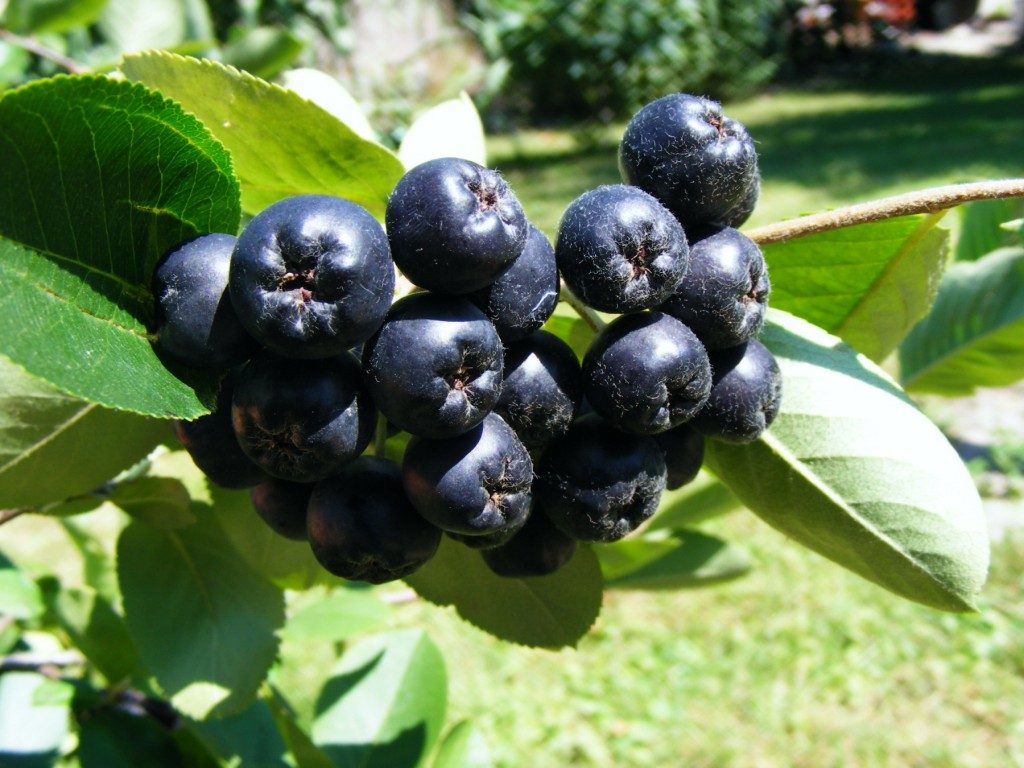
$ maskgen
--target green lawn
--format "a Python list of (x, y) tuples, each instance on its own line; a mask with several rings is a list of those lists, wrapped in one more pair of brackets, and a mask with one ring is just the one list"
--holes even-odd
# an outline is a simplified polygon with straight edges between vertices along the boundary
[[(451, 612), (420, 604), (403, 609), (402, 620), (428, 627), (448, 658), (452, 717), (474, 717), (487, 735), (500, 766), (731, 766), (755, 768), (795, 766), (992, 767), (1024, 764), (1024, 532), (996, 546), (991, 575), (978, 616), (945, 615), (902, 601), (796, 546), (748, 514), (740, 513), (707, 526), (748, 549), (757, 567), (746, 579), (718, 588), (690, 592), (609, 594), (596, 630), (574, 650), (552, 653), (505, 645), (460, 622)], [(759, 145), (765, 185), (754, 223), (929, 185), (1024, 174), (1024, 61), (1011, 66), (984, 63), (966, 68), (942, 67), (928, 75), (913, 67), (868, 84), (840, 83), (818, 91), (787, 89), (728, 106), (731, 113), (747, 123)], [(588, 187), (617, 181), (614, 142), (621, 127), (609, 131), (606, 145), (582, 152), (566, 132), (537, 131), (493, 141), (491, 160), (507, 174), (533, 220), (552, 235), (565, 204)]]

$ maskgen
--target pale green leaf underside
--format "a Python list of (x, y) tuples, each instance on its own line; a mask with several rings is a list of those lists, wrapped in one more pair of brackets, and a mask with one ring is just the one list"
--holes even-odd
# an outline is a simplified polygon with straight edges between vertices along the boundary
[[(59, 77), (34, 83), (0, 97), (0, 351), (32, 374), (77, 397), (108, 407), (154, 416), (193, 418), (206, 412), (202, 396), (166, 370), (155, 355), (146, 335), (153, 311), (150, 281), (155, 262), (171, 247), (204, 231), (236, 232), (239, 220), (238, 187), (226, 152), (197, 121), (172, 102), (138, 85), (95, 77)], [(196, 377), (195, 384), (210, 389), (209, 377)]]
[(944, 212), (936, 214), (908, 216), (833, 230), (764, 246), (772, 284), (771, 305), (799, 316), (838, 336), (875, 361), (880, 361), (893, 351), (909, 330), (928, 310), (947, 260), (948, 231), (936, 226)]
[(193, 717), (222, 716), (240, 711), (251, 703), (275, 656), (278, 643), (276, 633), (284, 621), (283, 594), (256, 574), (240, 559), (214, 521), (209, 507), (195, 506), (199, 523), (177, 531), (166, 531), (135, 521), (122, 532), (117, 549), (118, 575), (128, 627), (145, 664), (178, 709)]
[(359, 136), (331, 114), (293, 92), (218, 63), (161, 52), (150, 52), (125, 58), (121, 68), (129, 78), (140, 81), (178, 101), (200, 118), (230, 151), (242, 188), (242, 205), (247, 212), (256, 213), (272, 203), (291, 195), (316, 193), (336, 195), (358, 203), (379, 217), (383, 214), (388, 195), (404, 171), (398, 157), (382, 146)]
[(388, 768), (419, 765), (438, 738), (444, 722), (447, 700), (447, 678), (444, 659), (436, 645), (420, 630), (402, 630), (370, 637), (349, 649), (332, 671), (318, 697), (316, 715), (311, 731), (312, 741), (340, 768)]
[(1024, 248), (1002, 248), (975, 261), (955, 264), (944, 277), (931, 313), (906, 337), (899, 350), (901, 380), (909, 390), (950, 395), (968, 395), (977, 387), (1005, 386), (1024, 378)]
[(421, 569), (405, 579), (422, 597), (438, 605), (452, 605), (463, 619), (503, 639), (525, 645), (552, 648), (574, 645), (591, 628), (600, 610), (603, 588), (601, 572), (596, 558), (589, 546), (579, 546), (570, 562), (552, 575), (536, 578), (511, 579), (497, 576), (487, 567), (479, 553), (445, 537), (436, 555)]
[(166, 422), (149, 419), (128, 412), (111, 410), (65, 395), (41, 380), (31, 376), (0, 355), (0, 508), (43, 505), (90, 492), (148, 454), (170, 432)]
[(771, 428), (755, 443), (741, 446), (708, 441), (709, 465), (747, 507), (787, 535), (864, 577), (904, 597), (944, 610), (969, 611), (986, 577), (989, 551), (985, 519), (971, 477), (948, 441), (882, 371), (831, 336), (798, 318), (774, 310), (762, 338), (778, 359), (784, 378), (782, 410)]

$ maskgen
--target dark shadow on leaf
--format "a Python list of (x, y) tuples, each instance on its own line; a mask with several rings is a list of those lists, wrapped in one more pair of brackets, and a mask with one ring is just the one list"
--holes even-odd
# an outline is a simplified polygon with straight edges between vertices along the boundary
[(415, 768), (423, 757), (427, 741), (426, 723), (422, 722), (412, 727), (405, 729), (392, 739), (386, 742), (342, 744), (321, 744), (322, 750), (335, 766), (360, 766), (360, 768)]
[(345, 673), (337, 675), (329, 679), (322, 689), (315, 706), (315, 711), (317, 718), (321, 715), (353, 689), (374, 670), (384, 657), (386, 651), (382, 650), (360, 667)]

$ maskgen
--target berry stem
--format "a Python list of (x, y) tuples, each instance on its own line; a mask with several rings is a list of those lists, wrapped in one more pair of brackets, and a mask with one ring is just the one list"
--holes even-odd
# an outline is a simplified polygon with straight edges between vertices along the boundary
[(562, 290), (562, 297), (577, 313), (587, 324), (593, 331), (600, 332), (606, 325), (605, 321), (599, 316), (597, 312), (585, 304), (570, 290), (563, 283)]
[(1024, 197), (1024, 179), (1020, 178), (940, 186), (849, 206), (756, 228), (745, 232), (748, 237), (759, 244), (777, 243), (800, 237), (850, 226), (868, 223), (911, 214), (933, 213), (951, 208), (961, 204), (974, 201), (1016, 197)]
[(374, 444), (374, 455), (379, 458), (385, 458), (388, 427), (387, 420), (383, 414), (378, 414)]

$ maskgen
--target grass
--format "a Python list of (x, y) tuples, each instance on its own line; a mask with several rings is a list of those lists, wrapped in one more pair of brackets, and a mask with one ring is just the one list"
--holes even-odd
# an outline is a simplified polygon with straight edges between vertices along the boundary
[[(451, 718), (473, 717), (487, 736), (499, 766), (725, 766), (740, 768), (851, 766), (1024, 766), (1024, 532), (995, 546), (990, 579), (978, 615), (945, 615), (900, 600), (802, 549), (747, 514), (735, 514), (707, 527), (748, 549), (757, 567), (746, 579), (713, 589), (672, 593), (610, 593), (596, 628), (576, 649), (553, 653), (504, 645), (458, 620), (452, 613), (421, 604), (405, 609), (402, 621), (427, 627), (449, 660)], [(898, 70), (866, 82), (837, 81), (812, 89), (784, 89), (729, 106), (729, 112), (746, 123), (759, 144), (765, 186), (754, 224), (920, 187), (1024, 174), (1024, 61)], [(567, 202), (591, 186), (618, 181), (614, 145), (622, 126), (614, 126), (596, 148), (579, 149), (568, 131), (533, 131), (492, 142), (492, 159), (511, 181), (531, 218), (551, 235)]]

